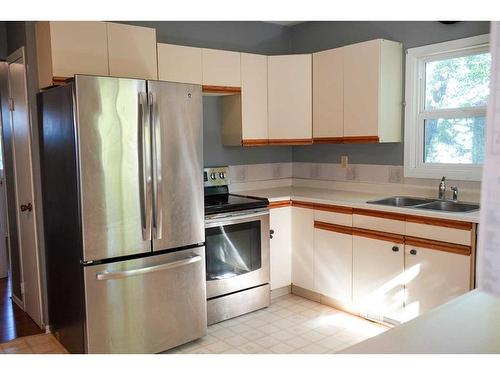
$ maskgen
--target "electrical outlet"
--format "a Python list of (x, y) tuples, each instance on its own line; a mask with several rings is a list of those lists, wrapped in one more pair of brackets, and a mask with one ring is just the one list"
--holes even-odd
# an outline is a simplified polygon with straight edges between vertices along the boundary
[(342, 157), (341, 155), (341, 167), (343, 168), (347, 168), (348, 164), (348, 157), (347, 155), (343, 155)]

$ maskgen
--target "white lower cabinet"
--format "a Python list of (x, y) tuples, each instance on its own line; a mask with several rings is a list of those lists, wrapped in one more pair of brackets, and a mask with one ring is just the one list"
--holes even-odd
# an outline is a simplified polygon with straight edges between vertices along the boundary
[(354, 235), (353, 240), (353, 306), (360, 311), (361, 315), (374, 319), (391, 323), (402, 321), (404, 294), (404, 245), (400, 243)]
[(300, 207), (292, 207), (292, 244), (293, 248), (292, 255), (292, 283), (296, 286), (310, 290), (314, 290), (314, 214), (314, 210)]
[(314, 291), (344, 304), (350, 304), (352, 297), (352, 235), (316, 228), (314, 231)]
[(470, 290), (470, 280), (471, 256), (407, 245), (405, 247), (405, 264), (406, 296), (404, 320), (409, 320), (458, 296), (462, 295)]
[(291, 207), (274, 208), (270, 210), (270, 228), (273, 232), (270, 242), (270, 264), (271, 290), (291, 285), (291, 261), (292, 257), (291, 230)]

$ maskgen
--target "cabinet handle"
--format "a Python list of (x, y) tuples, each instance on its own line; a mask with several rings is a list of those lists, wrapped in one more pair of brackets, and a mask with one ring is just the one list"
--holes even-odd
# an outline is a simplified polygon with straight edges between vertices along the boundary
[(399, 247), (397, 246), (393, 246), (392, 249), (393, 252), (398, 252), (399, 251)]
[(272, 229), (270, 229), (270, 239), (273, 239), (273, 235), (275, 231)]
[(410, 250), (410, 254), (415, 255), (417, 254), (417, 251), (415, 249), (411, 249), (413, 250)]

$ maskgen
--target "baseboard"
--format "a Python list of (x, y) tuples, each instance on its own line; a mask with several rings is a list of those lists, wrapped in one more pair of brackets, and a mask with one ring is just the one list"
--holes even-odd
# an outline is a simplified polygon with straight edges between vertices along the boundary
[(299, 296), (316, 302), (321, 303), (321, 294), (292, 284), (291, 293)]
[(271, 290), (271, 300), (281, 297), (288, 294), (291, 294), (291, 285), (287, 285), (287, 286), (282, 287)]

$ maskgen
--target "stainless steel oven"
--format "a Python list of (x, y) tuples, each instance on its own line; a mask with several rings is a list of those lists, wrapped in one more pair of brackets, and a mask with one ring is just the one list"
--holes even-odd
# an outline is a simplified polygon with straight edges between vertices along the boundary
[(270, 243), (269, 212), (268, 208), (260, 208), (241, 211), (236, 211), (209, 215), (205, 217), (207, 298), (208, 323), (210, 324), (252, 311), (269, 305), (270, 299), (269, 285), (270, 279)]

